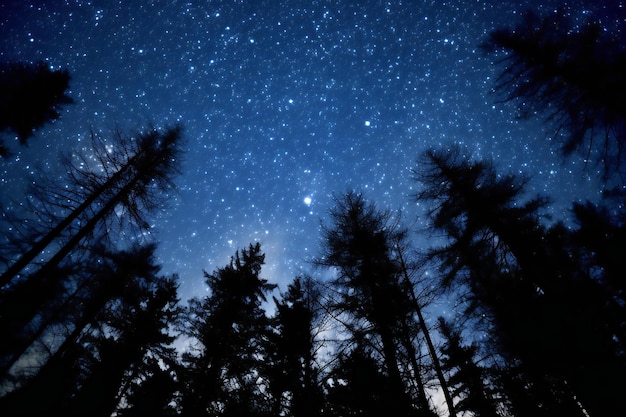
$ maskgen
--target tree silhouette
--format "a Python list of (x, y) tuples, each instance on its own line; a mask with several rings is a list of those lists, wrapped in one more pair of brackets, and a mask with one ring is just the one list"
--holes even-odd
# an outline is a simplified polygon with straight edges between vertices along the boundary
[(620, 357), (605, 293), (599, 284), (589, 276), (569, 246), (570, 232), (559, 223), (548, 229), (541, 225), (538, 209), (545, 204), (545, 199), (537, 198), (520, 203), (525, 184), (512, 176), (498, 176), (491, 163), (465, 161), (457, 148), (453, 151), (429, 151), (424, 154), (418, 176), (425, 186), (418, 194), (420, 201), (431, 203), (430, 218), (434, 228), (445, 233), (449, 241), (443, 246), (432, 251), (431, 255), (440, 261), (444, 285), (459, 281), (470, 288), (475, 299), (491, 317), (491, 331), (509, 361), (521, 361), (521, 370), (533, 380), (534, 385), (544, 385), (544, 409), (563, 410), (569, 407), (577, 413), (582, 413), (579, 404), (593, 414), (614, 411), (621, 400), (617, 393), (624, 388), (624, 361)]
[[(626, 260), (619, 251), (626, 243), (626, 226), (623, 219), (618, 215), (612, 214), (610, 210), (606, 207), (588, 203), (574, 203), (573, 210), (578, 227), (575, 231), (573, 239), (576, 245), (584, 251), (584, 256), (589, 268), (601, 271), (601, 281), (609, 293), (618, 300), (620, 305), (626, 306), (626, 283), (622, 276), (623, 272), (626, 268)], [(626, 340), (622, 338), (624, 344)]]
[[(379, 339), (382, 359), (393, 391), (398, 395), (398, 411), (404, 407), (404, 413), (415, 413), (402, 376), (399, 353), (403, 347), (403, 341), (412, 340), (413, 335), (406, 334), (411, 328), (408, 322), (412, 320), (413, 313), (410, 298), (400, 281), (401, 273), (398, 265), (392, 258), (393, 243), (401, 240), (402, 231), (393, 227), (387, 214), (379, 212), (373, 204), (368, 204), (360, 194), (349, 192), (336, 201), (336, 207), (330, 212), (332, 226), (323, 228), (323, 249), (318, 264), (325, 267), (336, 267), (339, 275), (331, 282), (339, 296), (339, 300), (331, 306), (337, 316), (344, 314), (352, 319), (351, 331), (355, 337), (365, 335), (365, 339), (372, 341)], [(420, 411), (427, 415), (430, 409), (422, 380), (421, 369), (413, 369), (414, 374), (413, 381), (417, 386), (416, 398)]]
[[(60, 110), (62, 106), (74, 102), (65, 92), (69, 89), (70, 76), (68, 70), (52, 70), (43, 62), (33, 64), (21, 63), (0, 63), (0, 131), (11, 131), (16, 134), (20, 144), (26, 145), (28, 140), (33, 136), (35, 130), (60, 117)], [(9, 149), (5, 146), (3, 138), (0, 138), (0, 157), (5, 157), (9, 155)]]
[[(172, 344), (176, 337), (170, 333), (171, 328), (176, 322), (181, 311), (178, 306), (177, 289), (177, 276), (166, 277), (150, 275), (143, 276), (133, 274), (131, 268), (131, 274), (126, 276), (131, 280), (123, 290), (119, 298), (111, 300), (100, 313), (95, 324), (99, 325), (97, 329), (80, 340), (88, 345), (93, 353), (85, 359), (89, 372), (81, 382), (80, 389), (67, 406), (68, 413), (76, 415), (111, 416), (115, 410), (133, 381), (146, 373), (146, 365), (150, 365), (151, 361), (157, 361), (166, 369), (172, 369), (176, 359), (176, 353)], [(160, 400), (165, 401), (173, 399), (175, 393), (170, 391)]]
[[(429, 150), (423, 153), (418, 162), (418, 168), (414, 171), (415, 179), (424, 186), (416, 195), (417, 200), (429, 203), (428, 216), (433, 229), (443, 231), (452, 242), (442, 249), (450, 252), (458, 248), (460, 252), (471, 245), (477, 247), (484, 242), (489, 242), (495, 235), (514, 255), (514, 259), (499, 253), (502, 262), (515, 262), (530, 270), (535, 267), (536, 248), (541, 247), (542, 237), (538, 232), (540, 212), (549, 202), (545, 197), (537, 196), (522, 204), (518, 201), (523, 195), (527, 179), (508, 175), (498, 176), (492, 163), (483, 161), (473, 162), (466, 159), (459, 147), (448, 150)], [(441, 265), (449, 272), (444, 278), (444, 284), (448, 284), (448, 278), (452, 279), (459, 269), (456, 258), (451, 257), (448, 263)], [(532, 278), (538, 281), (533, 285), (541, 286), (545, 285), (542, 281), (543, 273)], [(464, 255), (463, 261), (472, 261)], [(487, 235), (485, 231), (493, 232)]]
[[(172, 128), (162, 133), (154, 130), (138, 136), (134, 141), (120, 139), (117, 149), (109, 153), (103, 146), (95, 149), (96, 155), (101, 164), (97, 169), (86, 171), (74, 166), (68, 172), (70, 185), (53, 194), (49, 201), (55, 201), (54, 197), (65, 196), (61, 201), (69, 202), (68, 213), (30, 245), (29, 249), (15, 259), (1, 276), (0, 307), (0, 329), (5, 336), (5, 342), (0, 345), (2, 380), (6, 377), (9, 369), (31, 344), (40, 337), (49, 325), (65, 320), (58, 315), (58, 311), (71, 311), (70, 307), (56, 305), (73, 299), (63, 292), (73, 293), (74, 282), (70, 279), (81, 267), (80, 247), (103, 225), (110, 239), (113, 228), (108, 223), (115, 209), (124, 208), (131, 223), (141, 228), (147, 227), (145, 215), (159, 207), (162, 193), (171, 189), (173, 175), (177, 172), (178, 158), (180, 151), (180, 128)], [(37, 265), (34, 260), (44, 258), (42, 266)], [(44, 206), (41, 211), (55, 211)], [(48, 248), (53, 255), (46, 259)], [(97, 233), (98, 237), (107, 236)]]
[(327, 398), (324, 415), (335, 417), (349, 416), (372, 417), (386, 415), (404, 416), (417, 414), (407, 414), (402, 393), (395, 390), (389, 375), (382, 372), (378, 361), (373, 357), (373, 353), (362, 342), (357, 342), (353, 349), (340, 355), (336, 365), (331, 372), (327, 388)]
[(126, 405), (122, 408), (116, 409), (116, 415), (122, 417), (141, 417), (145, 416), (166, 417), (173, 417), (179, 415), (176, 408), (172, 403), (177, 401), (177, 397), (176, 393), (180, 390), (180, 384), (177, 378), (177, 372), (167, 369), (163, 369), (159, 361), (152, 358), (147, 358), (146, 362), (143, 364), (144, 372), (136, 381), (131, 381), (125, 399)]
[(442, 317), (438, 317), (439, 329), (444, 338), (444, 344), (441, 349), (443, 366), (447, 371), (452, 373), (450, 380), (450, 385), (454, 386), (453, 395), (459, 399), (455, 409), (460, 412), (470, 412), (477, 417), (497, 417), (498, 415), (496, 403), (487, 384), (487, 370), (479, 366), (475, 361), (479, 347), (476, 343), (463, 346), (460, 332)]
[(192, 349), (182, 357), (186, 367), (184, 379), (185, 387), (182, 400), (182, 409), (185, 414), (194, 416), (211, 415), (231, 416), (244, 415), (259, 415), (269, 412), (272, 408), (271, 403), (260, 390), (259, 380), (265, 377), (262, 373), (264, 359), (268, 354), (264, 351), (270, 329), (270, 322), (261, 306), (266, 301), (266, 295), (276, 287), (259, 277), (265, 257), (258, 243), (236, 253), (229, 265), (204, 276), (211, 294), (202, 300), (190, 299), (188, 326), (185, 333), (193, 339)]
[(181, 127), (168, 128), (161, 132), (155, 129), (143, 133), (132, 139), (118, 135), (116, 147), (112, 153), (101, 143), (94, 146), (94, 155), (99, 164), (95, 169), (86, 170), (80, 166), (72, 166), (68, 168), (70, 195), (64, 195), (62, 190), (57, 190), (57, 196), (65, 196), (67, 201), (73, 202), (71, 209), (56, 225), (32, 244), (29, 250), (13, 261), (0, 277), (0, 286), (4, 287), (39, 256), (67, 230), (72, 230), (76, 222), (80, 222), (71, 235), (46, 262), (40, 270), (56, 267), (81, 241), (95, 230), (97, 226), (107, 222), (116, 208), (122, 208), (133, 224), (142, 229), (148, 228), (148, 224), (144, 218), (146, 214), (160, 207), (162, 202), (159, 198), (173, 187), (173, 176), (178, 173), (181, 150)]
[[(415, 290), (415, 286), (410, 277), (409, 270), (404, 254), (405, 248), (402, 247), (402, 242), (396, 242), (395, 250), (397, 261), (403, 277), (402, 284), (411, 300), (413, 308), (417, 316), (418, 324), (426, 342), (430, 357), (442, 391), (448, 410), (449, 417), (455, 417), (457, 413), (447, 381), (444, 375), (439, 356), (435, 349), (430, 330), (428, 327), (422, 311), (423, 307), (422, 302), (419, 300)], [(412, 365), (415, 370), (419, 368), (416, 362), (417, 356), (413, 345), (407, 338), (408, 332), (404, 332), (404, 344), (413, 362)]]
[(626, 50), (620, 40), (610, 35), (599, 22), (588, 21), (576, 27), (572, 26), (561, 10), (543, 17), (528, 11), (521, 22), (513, 28), (501, 28), (492, 32), (483, 46), (484, 50), (494, 55), (501, 51), (506, 52), (502, 61), (505, 66), (494, 89), (506, 92), (506, 100), (516, 102), (519, 116), (526, 118), (539, 114), (545, 115), (547, 120), (555, 125), (556, 137), (562, 133), (562, 150), (565, 155), (581, 150), (586, 160), (595, 159), (603, 165), (606, 177), (615, 172), (619, 172), (626, 160), (624, 149), (626, 142)]
[(0, 345), (0, 380), (5, 382), (13, 378), (9, 372), (11, 368), (33, 344), (42, 338), (47, 329), (68, 321), (80, 302), (80, 297), (69, 296), (74, 292), (81, 292), (70, 288), (82, 280), (80, 274), (76, 274), (75, 268), (62, 266), (53, 270), (42, 279), (36, 280), (22, 280), (1, 293), (0, 300), (0, 331), (3, 336)]
[(290, 398), (284, 406), (280, 401), (276, 401), (278, 408), (275, 414), (299, 417), (310, 417), (319, 416), (322, 410), (323, 394), (319, 375), (320, 370), (316, 363), (317, 351), (320, 346), (315, 339), (320, 320), (320, 288), (311, 277), (297, 277), (288, 287), (286, 293), (282, 294), (280, 301), (274, 297), (277, 312), (273, 320), (277, 332), (270, 336), (269, 357), (266, 363), (269, 367), (267, 371), (271, 392), (275, 399)]
[(98, 263), (99, 267), (89, 281), (89, 289), (83, 295), (74, 319), (45, 332), (45, 336), (50, 340), (61, 339), (61, 344), (52, 344), (48, 357), (43, 357), (44, 350), (38, 349), (31, 355), (43, 365), (26, 371), (34, 375), (21, 381), (17, 387), (0, 399), (0, 409), (3, 415), (40, 415), (54, 410), (76, 415), (111, 415), (133, 380), (146, 373), (151, 360), (159, 361), (162, 367), (174, 364), (175, 352), (171, 344), (174, 339), (169, 330), (179, 316), (176, 276), (166, 277), (158, 276), (159, 267), (154, 264), (154, 245), (109, 254)]

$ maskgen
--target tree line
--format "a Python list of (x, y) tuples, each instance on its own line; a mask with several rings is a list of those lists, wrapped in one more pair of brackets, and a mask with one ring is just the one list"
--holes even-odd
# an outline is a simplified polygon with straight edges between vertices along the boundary
[[(541, 16), (528, 12), (516, 27), (496, 29), (481, 46), (503, 69), (494, 89), (515, 105), (521, 118), (545, 116), (564, 157), (573, 158), (578, 151), (587, 163), (601, 166), (606, 198), (599, 203), (573, 203), (573, 225), (546, 220), (549, 197), (528, 195), (528, 178), (501, 172), (492, 161), (468, 159), (461, 148), (430, 149), (418, 156), (413, 173), (419, 191), (410, 198), (427, 209), (429, 247), (413, 247), (416, 231), (405, 227), (397, 213), (382, 209), (356, 190), (336, 195), (320, 237), (322, 244), (311, 273), (293, 278), (284, 290), (263, 277), (264, 253), (258, 241), (236, 251), (228, 264), (204, 275), (209, 295), (180, 302), (177, 275), (163, 275), (155, 254), (158, 243), (149, 236), (150, 216), (163, 207), (182, 167), (183, 131), (179, 125), (127, 134), (118, 132), (108, 141), (93, 132), (90, 153), (68, 155), (61, 161), (66, 177), (59, 182), (35, 182), (25, 199), (5, 205), (0, 260), (0, 415), (35, 416), (56, 412), (67, 415), (114, 416), (259, 416), (329, 417), (397, 415), (402, 416), (614, 416), (626, 406), (626, 291), (624, 276), (626, 237), (622, 147), (625, 135), (626, 54), (619, 41), (594, 21), (573, 27), (560, 13)], [(40, 104), (2, 107), (1, 128), (25, 144), (42, 125), (60, 116), (60, 107), (72, 101), (65, 94), (70, 78), (66, 71), (51, 72), (45, 66), (20, 64), (0, 67), (0, 84), (12, 87), (3, 91), (2, 106), (19, 99), (44, 77), (49, 92), (27, 96)], [(453, 317), (430, 317), (429, 303), (443, 297), (454, 301), (458, 311)], [(331, 270), (331, 279), (317, 278)]]

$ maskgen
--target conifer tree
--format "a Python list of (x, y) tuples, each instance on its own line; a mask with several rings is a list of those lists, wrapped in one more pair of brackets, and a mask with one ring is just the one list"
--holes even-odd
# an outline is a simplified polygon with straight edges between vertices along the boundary
[[(319, 416), (322, 410), (323, 394), (319, 367), (317, 363), (317, 352), (321, 344), (316, 339), (319, 329), (321, 316), (320, 297), (320, 288), (311, 277), (297, 277), (289, 285), (279, 300), (274, 297), (276, 312), (274, 319), (275, 333), (271, 334), (268, 361), (266, 360), (269, 385), (277, 407), (276, 414), (298, 417), (310, 417)], [(283, 398), (288, 398), (287, 404), (283, 404)]]
[(543, 17), (530, 11), (525, 14), (521, 22), (512, 28), (505, 27), (493, 31), (483, 45), (485, 51), (495, 56), (503, 51), (503, 68), (494, 89), (504, 93), (506, 100), (515, 102), (520, 117), (525, 118), (544, 115), (547, 121), (554, 124), (555, 135), (561, 142), (564, 156), (580, 150), (586, 160), (594, 160), (603, 165), (606, 178), (617, 172), (622, 174), (626, 157), (624, 150), (626, 143), (626, 58), (626, 48), (623, 41), (609, 31), (598, 21), (586, 21), (575, 28), (560, 9)]
[[(147, 228), (146, 215), (160, 207), (163, 193), (171, 189), (173, 185), (172, 179), (178, 168), (180, 152), (180, 128), (172, 128), (162, 133), (156, 130), (140, 135), (134, 140), (119, 138), (118, 147), (111, 152), (103, 147), (94, 149), (101, 165), (95, 170), (85, 170), (73, 165), (68, 171), (70, 185), (66, 188), (61, 188), (55, 196), (71, 194), (65, 201), (71, 202), (67, 214), (30, 244), (28, 249), (14, 259), (2, 274), (0, 296), (0, 331), (5, 335), (4, 342), (0, 346), (0, 379), (6, 378), (10, 367), (34, 341), (38, 339), (49, 325), (62, 322), (65, 318), (58, 316), (59, 312), (72, 310), (66, 306), (62, 307), (76, 290), (76, 274), (80, 275), (85, 260), (83, 247), (89, 247), (88, 240), (96, 236), (102, 239), (117, 240), (112, 234), (115, 227), (110, 227), (115, 210), (124, 209), (129, 223), (143, 229)], [(54, 212), (43, 204), (42, 211)]]
[[(13, 261), (0, 277), (0, 287), (4, 287), (13, 280), (67, 230), (73, 230), (65, 243), (59, 244), (58, 248), (40, 269), (45, 272), (45, 268), (55, 268), (73, 250), (100, 225), (107, 221), (116, 208), (122, 208), (130, 219), (137, 227), (145, 229), (149, 226), (144, 218), (146, 214), (160, 207), (162, 202), (159, 198), (173, 187), (173, 179), (179, 168), (181, 153), (181, 127), (166, 128), (163, 132), (153, 129), (140, 134), (134, 138), (125, 137), (120, 134), (116, 137), (117, 142), (112, 152), (101, 142), (93, 148), (98, 165), (95, 169), (85, 169), (80, 166), (68, 167), (69, 183), (67, 187), (76, 194), (67, 200), (75, 202), (70, 211), (49, 230), (33, 243), (26, 252)], [(62, 197), (64, 190), (56, 190)], [(76, 221), (80, 221), (80, 226), (75, 227)]]
[(521, 370), (537, 386), (543, 386), (544, 411), (570, 408), (580, 414), (585, 409), (592, 413), (604, 413), (615, 409), (615, 405), (621, 401), (617, 393), (624, 387), (624, 364), (619, 353), (606, 304), (607, 300), (603, 289), (588, 274), (569, 247), (569, 231), (559, 224), (547, 229), (541, 224), (538, 210), (546, 202), (540, 197), (522, 203), (523, 182), (512, 176), (498, 176), (491, 163), (465, 161), (458, 149), (453, 151), (429, 151), (424, 154), (418, 175), (424, 186), (417, 197), (431, 206), (430, 219), (434, 228), (447, 234), (448, 242), (430, 253), (432, 257), (439, 260), (445, 286), (451, 283), (467, 285), (476, 301), (491, 318), (491, 331), (502, 353), (512, 362), (521, 361)]
[(443, 366), (451, 375), (449, 382), (454, 387), (453, 394), (458, 400), (455, 408), (460, 412), (470, 412), (477, 417), (498, 417), (497, 407), (491, 392), (492, 390), (487, 384), (487, 370), (476, 364), (476, 357), (479, 347), (475, 342), (464, 347), (460, 332), (442, 317), (438, 317), (439, 329), (444, 339), (444, 344), (441, 349)]
[(352, 322), (350, 332), (361, 341), (379, 342), (382, 362), (393, 391), (397, 396), (398, 408), (408, 415), (416, 411), (413, 405), (413, 399), (419, 410), (426, 415), (431, 412), (424, 386), (420, 369), (414, 369), (412, 381), (417, 387), (414, 400), (409, 394), (401, 369), (399, 353), (402, 349), (404, 340), (408, 340), (405, 333), (412, 327), (407, 324), (412, 320), (413, 313), (410, 298), (401, 282), (401, 270), (392, 257), (393, 244), (401, 239), (402, 231), (390, 224), (388, 214), (379, 212), (373, 204), (368, 204), (360, 193), (349, 192), (339, 199), (335, 208), (330, 212), (332, 225), (323, 229), (323, 252), (318, 262), (320, 266), (337, 268), (338, 275), (331, 284), (339, 295), (339, 300), (329, 308), (335, 311), (335, 316), (345, 315)]
[(405, 416), (410, 415), (421, 415), (416, 413), (408, 414), (403, 402), (402, 395), (395, 390), (389, 375), (383, 372), (369, 344), (362, 340), (356, 342), (355, 346), (350, 350), (342, 352), (338, 358), (336, 364), (331, 371), (327, 383), (327, 393), (324, 414), (331, 417), (355, 416), (362, 417), (373, 417), (385, 415)]
[(0, 409), (3, 415), (40, 415), (54, 411), (76, 415), (111, 415), (135, 379), (144, 374), (151, 360), (157, 361), (163, 366), (171, 368), (175, 362), (175, 353), (172, 344), (174, 340), (171, 329), (178, 319), (177, 278), (158, 276), (159, 269), (154, 262), (154, 246), (107, 254), (108, 259), (103, 259), (84, 293), (75, 316), (45, 333), (46, 338), (52, 340), (59, 339), (62, 343), (50, 347), (47, 358), (44, 350), (39, 349), (31, 354), (43, 364), (36, 369), (26, 369), (33, 375), (20, 381), (18, 386), (0, 399)]
[(257, 243), (237, 252), (228, 266), (221, 268), (210, 274), (205, 272), (205, 279), (210, 292), (208, 298), (190, 300), (187, 334), (193, 340), (189, 351), (184, 354), (183, 361), (186, 368), (184, 378), (184, 390), (181, 404), (184, 414), (192, 416), (209, 416), (263, 415), (271, 410), (272, 404), (261, 389), (261, 380), (266, 379), (263, 374), (264, 360), (268, 354), (264, 350), (270, 330), (270, 322), (262, 306), (267, 300), (267, 296), (276, 286), (259, 276), (265, 256), (261, 251), (261, 244)]

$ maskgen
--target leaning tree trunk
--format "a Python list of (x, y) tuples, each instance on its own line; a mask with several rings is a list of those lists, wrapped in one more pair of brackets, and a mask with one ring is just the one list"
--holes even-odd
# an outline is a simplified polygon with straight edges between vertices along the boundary
[[(106, 198), (98, 209), (58, 251), (27, 279), (35, 283), (44, 278), (52, 278), (55, 268), (78, 246), (81, 241), (94, 231), (97, 225), (106, 219), (117, 206), (132, 198), (135, 191), (144, 198), (149, 192), (140, 187), (147, 187), (151, 180), (159, 180), (166, 184), (173, 171), (172, 163), (176, 162), (176, 142), (179, 137), (178, 130), (170, 130), (162, 136), (166, 142), (151, 142), (154, 138), (150, 136), (145, 137), (133, 154), (107, 181), (90, 194), (87, 199), (23, 256), (3, 274), (2, 279), (8, 282), (39, 253), (38, 249), (44, 249), (50, 243), (56, 239), (60, 233), (104, 195)], [(19, 337), (9, 341), (16, 344), (6, 356), (16, 359), (33, 343), (28, 343), (28, 337), (18, 343)], [(26, 326), (34, 317), (25, 317), (20, 318), (22, 326)], [(0, 329), (12, 325), (5, 319), (0, 321)], [(0, 372), (4, 374), (10, 370), (3, 365)], [(151, 147), (155, 143), (158, 147)], [(62, 279), (60, 276), (53, 279)]]
[(119, 170), (112, 175), (108, 180), (93, 191), (79, 206), (74, 209), (51, 230), (44, 236), (32, 245), (33, 246), (8, 268), (0, 277), (0, 288), (11, 282), (11, 280), (40, 254), (49, 245), (73, 222), (95, 202), (102, 194), (116, 185), (131, 166), (139, 155), (139, 153), (132, 158)]
[(402, 255), (402, 251), (398, 249), (398, 254), (401, 268), (404, 276), (406, 287), (410, 289), (410, 293), (420, 326), (425, 338), (437, 377), (440, 383), (446, 403), (450, 417), (456, 417), (456, 413), (454, 403), (449, 388), (448, 384), (443, 374), (442, 368), (428, 328), (426, 324), (422, 313), (421, 308), (407, 272), (407, 268)]

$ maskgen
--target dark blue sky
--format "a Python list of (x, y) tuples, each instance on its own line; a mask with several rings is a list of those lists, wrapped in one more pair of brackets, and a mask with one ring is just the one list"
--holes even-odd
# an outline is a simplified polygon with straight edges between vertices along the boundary
[[(460, 142), (474, 158), (493, 158), (500, 170), (531, 174), (532, 191), (546, 193), (555, 198), (555, 219), (565, 218), (570, 201), (599, 195), (596, 182), (585, 175), (580, 157), (563, 163), (539, 121), (515, 122), (513, 107), (496, 103), (497, 97), (489, 93), (499, 69), (477, 47), (491, 29), (518, 22), (520, 13), (529, 8), (545, 12), (561, 5), (575, 17), (607, 14), (596, 1), (321, 1), (108, 1), (5, 1), (0, 2), (0, 58), (4, 61), (47, 61), (52, 68), (67, 68), (72, 76), (70, 94), (76, 103), (66, 108), (60, 120), (40, 130), (27, 149), (16, 149), (15, 157), (0, 162), (0, 183), (4, 202), (8, 195), (17, 196), (38, 165), (53, 172), (58, 165), (57, 152), (86, 147), (90, 128), (106, 136), (114, 129), (137, 130), (152, 123), (159, 127), (180, 121), (185, 127), (186, 153), (178, 194), (172, 196), (169, 209), (155, 219), (153, 231), (160, 242), (159, 253), (165, 272), (179, 272), (183, 299), (202, 294), (204, 287), (202, 272), (225, 265), (235, 250), (259, 240), (266, 254), (265, 278), (284, 285), (301, 271), (312, 271), (307, 261), (319, 253), (320, 227), (333, 204), (332, 197), (354, 188), (384, 209), (402, 210), (406, 225), (414, 224), (419, 210), (409, 196), (417, 189), (410, 172), (421, 150)], [(415, 246), (427, 244), (424, 239), (416, 237)]]

